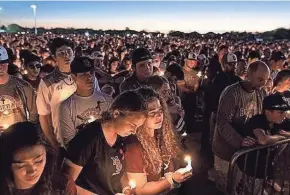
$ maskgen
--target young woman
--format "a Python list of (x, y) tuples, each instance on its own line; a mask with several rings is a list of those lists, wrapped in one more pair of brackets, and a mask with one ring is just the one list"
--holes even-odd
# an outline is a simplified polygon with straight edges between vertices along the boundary
[(182, 108), (181, 102), (180, 98), (172, 93), (169, 83), (169, 82), (166, 78), (159, 76), (152, 76), (147, 80), (147, 84), (151, 87), (162, 96), (162, 97), (166, 102), (170, 113), (172, 118), (173, 123), (176, 128), (176, 129), (179, 134), (183, 134), (185, 131), (184, 113), (184, 111)]
[(75, 180), (77, 185), (78, 195), (86, 194), (87, 195), (93, 194), (110, 195), (122, 192), (120, 181), (123, 175), (123, 143), (121, 137), (125, 137), (135, 133), (137, 128), (141, 126), (144, 123), (146, 115), (146, 105), (142, 96), (134, 91), (126, 91), (115, 98), (108, 110), (102, 113), (102, 119), (88, 124), (84, 129), (80, 130), (73, 139), (69, 142), (67, 150), (67, 155), (65, 160), (65, 164), (63, 168), (65, 173), (71, 176)]
[(128, 178), (136, 182), (136, 186), (135, 193), (138, 195), (155, 195), (164, 193), (176, 187), (181, 183), (187, 180), (191, 175), (191, 170), (184, 173), (180, 173), (180, 170), (176, 171), (174, 170), (173, 159), (176, 158), (180, 151), (176, 138), (173, 131), (169, 113), (165, 102), (154, 90), (147, 88), (141, 88), (137, 90), (145, 99), (148, 105), (148, 115), (145, 122), (142, 127), (138, 128), (136, 135), (128, 139), (125, 156), (125, 167)]
[(76, 195), (76, 187), (73, 181), (61, 176), (54, 175), (55, 156), (55, 152), (44, 139), (41, 129), (37, 125), (30, 122), (21, 122), (10, 126), (1, 136), (1, 149), (0, 158), (1, 166), (0, 173), (1, 171), (0, 180), (0, 194), (7, 195), (72, 195)]

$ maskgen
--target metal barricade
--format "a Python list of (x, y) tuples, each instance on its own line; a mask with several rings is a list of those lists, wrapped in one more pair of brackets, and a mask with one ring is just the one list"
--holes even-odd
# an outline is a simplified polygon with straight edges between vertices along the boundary
[[(258, 147), (243, 149), (235, 153), (231, 161), (229, 166), (227, 186), (227, 195), (268, 195), (285, 194), (290, 195), (289, 185), (290, 177), (290, 161), (288, 160), (290, 157), (290, 138), (285, 139), (270, 145), (258, 146)], [(274, 187), (275, 183), (279, 184), (282, 190), (281, 192), (275, 192)]]

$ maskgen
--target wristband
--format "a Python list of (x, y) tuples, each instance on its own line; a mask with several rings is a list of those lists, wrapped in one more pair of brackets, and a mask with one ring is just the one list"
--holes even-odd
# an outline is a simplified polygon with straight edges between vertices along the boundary
[(124, 194), (126, 190), (131, 190), (131, 187), (129, 186), (127, 186), (123, 188), (122, 193)]

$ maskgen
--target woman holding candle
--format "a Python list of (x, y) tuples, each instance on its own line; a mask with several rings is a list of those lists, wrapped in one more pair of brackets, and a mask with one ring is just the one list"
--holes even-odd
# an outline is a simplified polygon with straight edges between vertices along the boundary
[(126, 91), (115, 98), (108, 110), (103, 112), (101, 119), (87, 124), (85, 128), (80, 130), (72, 140), (68, 143), (67, 154), (63, 168), (64, 172), (71, 176), (76, 181), (78, 191), (78, 195), (91, 195), (95, 194), (110, 195), (122, 192), (121, 183), (121, 179), (123, 175), (123, 142), (121, 137), (125, 137), (135, 133), (137, 128), (144, 123), (146, 115), (146, 105), (142, 96), (135, 91)]
[(129, 180), (134, 180), (136, 183), (135, 193), (145, 195), (155, 195), (164, 193), (178, 186), (183, 182), (190, 178), (192, 174), (190, 169), (184, 171), (180, 170), (174, 171), (172, 160), (177, 157), (180, 151), (176, 138), (173, 131), (169, 113), (165, 102), (154, 90), (147, 88), (141, 88), (137, 90), (145, 99), (148, 105), (148, 115), (145, 122), (142, 127), (138, 128), (136, 135), (129, 138), (126, 146), (125, 161), (125, 169)]
[(1, 136), (0, 155), (0, 194), (5, 195), (76, 195), (76, 187), (73, 181), (61, 175), (56, 175), (54, 171), (55, 163), (54, 159), (56, 151), (53, 150), (44, 139), (41, 129), (36, 125), (30, 122), (21, 122), (10, 126)]

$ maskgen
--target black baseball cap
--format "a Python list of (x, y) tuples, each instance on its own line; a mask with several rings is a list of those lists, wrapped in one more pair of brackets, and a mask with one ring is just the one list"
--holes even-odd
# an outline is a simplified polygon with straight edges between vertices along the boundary
[(75, 57), (73, 61), (72, 61), (70, 65), (71, 71), (71, 73), (83, 73), (87, 72), (95, 70), (94, 69), (93, 63), (91, 58), (87, 57)]
[(152, 56), (149, 50), (145, 48), (138, 48), (134, 50), (132, 54), (132, 65), (136, 65), (136, 63), (143, 61), (145, 61), (153, 58), (152, 57)]
[(266, 110), (275, 110), (286, 111), (290, 110), (290, 99), (285, 97), (285, 96), (279, 93), (275, 93), (277, 94), (272, 94), (268, 96), (265, 97), (263, 101), (263, 109)]
[(270, 59), (271, 60), (277, 61), (282, 60), (286, 60), (286, 58), (284, 54), (280, 51), (273, 51)]

